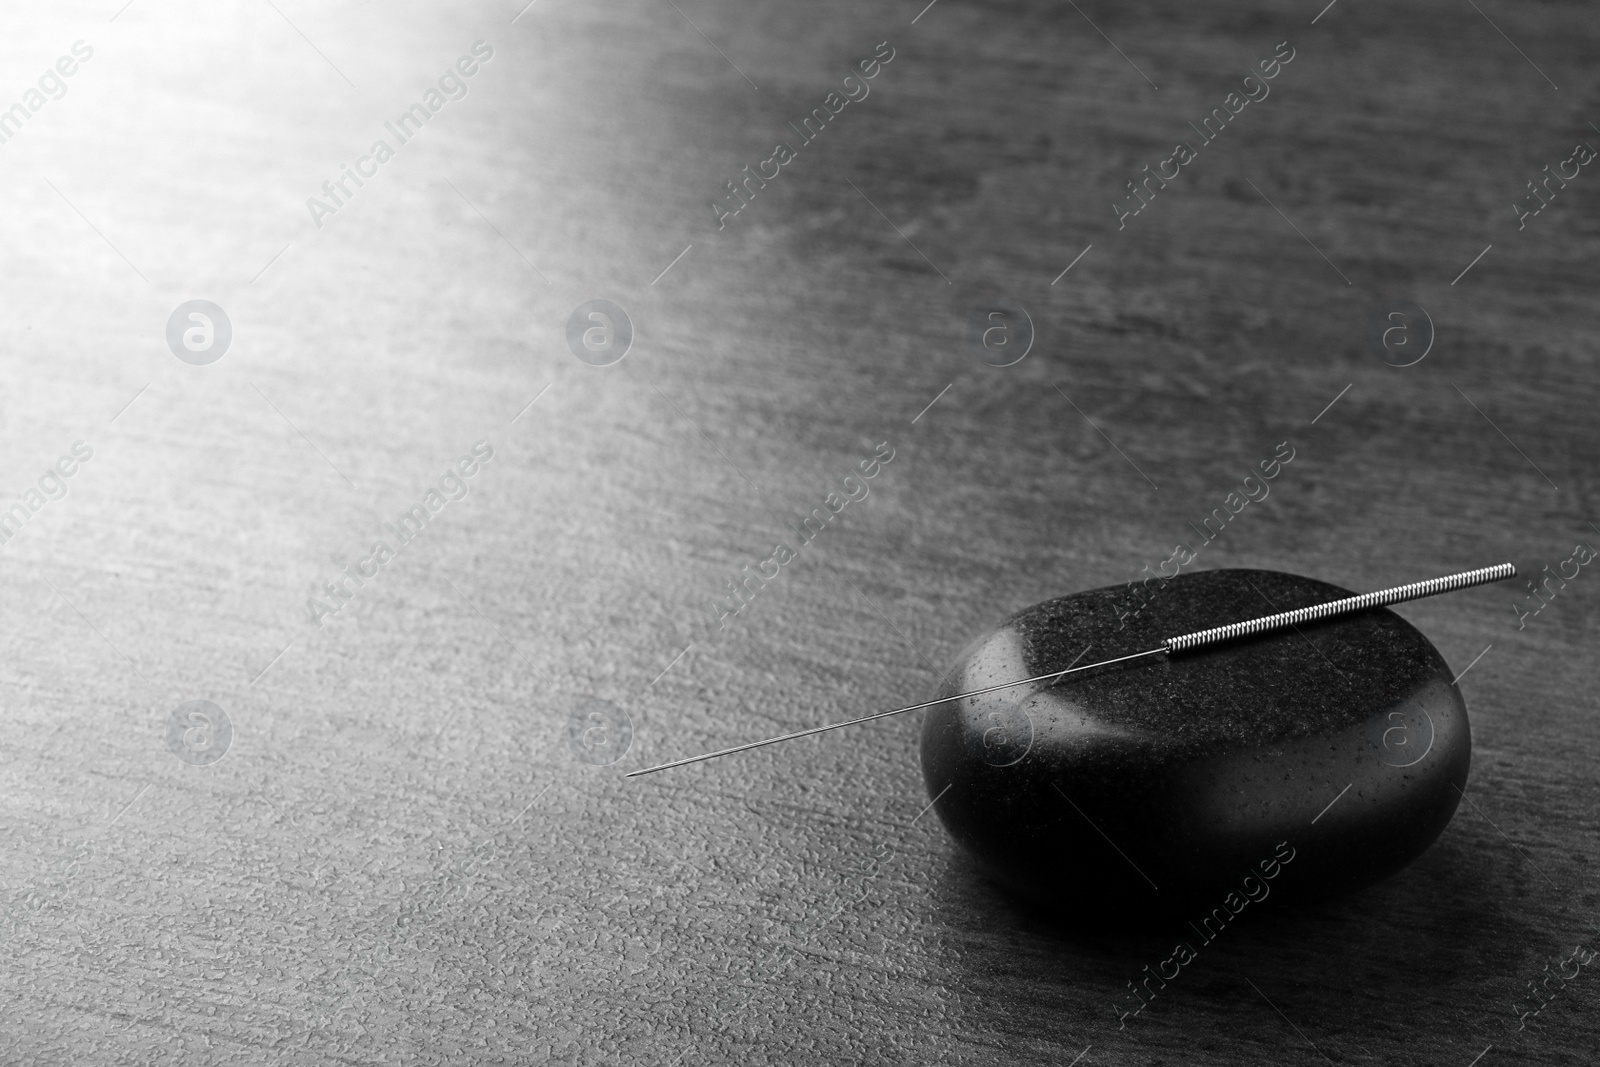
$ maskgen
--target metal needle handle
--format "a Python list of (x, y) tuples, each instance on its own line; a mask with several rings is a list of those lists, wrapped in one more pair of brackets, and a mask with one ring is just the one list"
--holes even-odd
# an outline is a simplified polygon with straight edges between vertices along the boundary
[(634, 777), (883, 718), (1001, 690), (1044, 681), (1054, 682), (1069, 674), (1157, 655), (1171, 655), (1246, 636), (1251, 636), (1315, 621), (1498, 581), (1515, 576), (1515, 566), (1505, 563), (1349, 597), (1166, 639), (1161, 646), (1149, 650), (979, 689), (839, 722), (819, 726), (629, 772), (625, 777)]
[(1333, 617), (1502, 580), (1515, 576), (1515, 567), (1510, 562), (1335, 600), (1167, 639), (1162, 645), (1169, 654), (1186, 651), (1219, 642), (1294, 626), (1300, 623)]

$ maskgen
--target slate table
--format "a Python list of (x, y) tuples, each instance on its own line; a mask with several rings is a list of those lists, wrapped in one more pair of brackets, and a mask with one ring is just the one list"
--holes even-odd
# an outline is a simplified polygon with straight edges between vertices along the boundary
[[(964, 643), (1013, 610), (1056, 594), (1128, 581), (1165, 558), (1281, 443), (1296, 457), (1195, 563), (1285, 569), (1362, 590), (1507, 560), (1534, 574), (1595, 541), (1596, 178), (1572, 146), (1599, 142), (1593, 11), (1578, 2), (933, 3), (493, 2), (449, 6), (96, 2), (4, 14), (5, 98), (25, 108), (0, 153), (5, 212), (0, 498), (24, 517), (0, 550), (0, 882), (7, 926), (0, 1060), (10, 1063), (224, 1063), (1588, 1064), (1600, 1053), (1600, 981), (1583, 970), (1518, 1031), (1530, 987), (1595, 938), (1598, 574), (1584, 567), (1535, 614), (1520, 582), (1402, 606), (1457, 670), (1473, 715), (1475, 762), (1465, 802), (1435, 847), (1389, 882), (1321, 907), (1250, 914), (1120, 1030), (1127, 984), (1170, 951), (1168, 935), (1016, 907), (953, 854), (919, 778), (915, 715), (636, 780), (627, 769), (921, 698)], [(222, 308), (232, 340), (205, 366), (174, 358), (168, 318), (194, 298)], [(808, 543), (794, 529), (881, 445), (894, 458)], [(724, 597), (782, 543), (795, 552), (735, 616)], [(759, 172), (780, 141), (793, 153), (733, 216), (726, 182)], [(1255, 103), (1225, 103), (1281, 45), (1290, 58)], [(1182, 141), (1195, 142), (1177, 177), (1128, 199)], [(594, 299), (622, 308), (632, 336), (620, 361), (621, 319), (568, 321)], [(829, 121), (806, 143), (793, 126), (820, 107)], [(866, 96), (847, 74), (883, 54)], [(189, 701), (212, 701), (210, 720), (172, 718)]]

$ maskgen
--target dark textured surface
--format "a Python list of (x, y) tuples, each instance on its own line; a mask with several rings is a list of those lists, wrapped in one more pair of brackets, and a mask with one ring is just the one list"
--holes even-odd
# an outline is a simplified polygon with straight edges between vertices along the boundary
[[(1099, 927), (1111, 909), (1130, 927), (1155, 926), (1187, 909), (1203, 912), (1285, 843), (1298, 855), (1291, 875), (1276, 885), (1276, 906), (1346, 893), (1393, 872), (1420, 854), (1447, 824), (1467, 783), (1471, 739), (1465, 706), (1448, 667), (1425, 636), (1390, 610), (1379, 609), (1178, 655), (1146, 659), (1069, 676), (1054, 685), (1004, 690), (937, 706), (925, 713), (920, 756), (930, 802), (954, 837), (1008, 887), (1057, 912), (1065, 927)], [(1158, 647), (1164, 638), (1348, 596), (1350, 591), (1296, 575), (1229, 568), (1091, 591), (1036, 604), (1012, 617), (958, 660), (939, 692), (954, 694)]]
[[(963, 644), (1026, 604), (1138, 578), (1287, 439), (1298, 455), (1195, 564), (1287, 570), (1360, 591), (1509, 558), (1533, 575), (1596, 535), (1596, 293), (1600, 176), (1591, 167), (1521, 231), (1511, 204), (1599, 120), (1592, 3), (1428, 0), (1299, 2), (969, 3), (817, 4), (541, 0), (511, 25), (519, 4), (205, 4), (119, 0), (7, 8), (1, 40), (12, 101), (78, 37), (96, 57), (1, 150), (0, 490), (13, 500), (80, 437), (95, 456), (0, 552), (0, 865), (6, 933), (0, 1060), (54, 1063), (962, 1063), (1083, 1064), (1428, 1064), (1593, 1063), (1600, 1039), (1600, 979), (1586, 971), (1517, 1035), (1526, 985), (1597, 934), (1600, 575), (1589, 565), (1519, 630), (1517, 589), (1476, 589), (1400, 608), (1458, 671), (1473, 716), (1474, 768), (1465, 803), (1433, 848), (1394, 878), (1339, 901), (1287, 914), (1252, 906), (1123, 1031), (1117, 1006), (1171, 942), (1071, 934), (995, 896), (924, 808), (913, 716), (633, 782), (627, 768), (887, 707), (929, 692)], [(480, 36), (497, 50), (474, 84), (319, 231), (304, 203)], [(885, 39), (899, 50), (872, 90), (720, 234), (707, 202)], [(497, 456), (376, 581), (318, 630), (304, 606), (480, 437)], [(1121, 232), (1111, 208), (1126, 186), (1286, 38), (1299, 53), (1260, 102)], [(717, 599), (885, 439), (898, 451), (870, 488), (721, 631)], [(161, 336), (173, 307), (199, 296), (228, 308), (235, 345), (211, 367), (180, 365)], [(1427, 307), (1439, 337), (1421, 364), (1397, 370), (1365, 347), (1370, 314), (1396, 298)], [(627, 307), (637, 334), (625, 361), (595, 369), (566, 349), (567, 316), (599, 297)], [(966, 339), (969, 307), (1002, 298), (1026, 307), (1039, 334), (1022, 363), (988, 367)], [(235, 725), (225, 759), (192, 767), (166, 748), (168, 713), (196, 698), (216, 701)], [(594, 698), (629, 711), (633, 748), (607, 768), (573, 758), (568, 716)]]

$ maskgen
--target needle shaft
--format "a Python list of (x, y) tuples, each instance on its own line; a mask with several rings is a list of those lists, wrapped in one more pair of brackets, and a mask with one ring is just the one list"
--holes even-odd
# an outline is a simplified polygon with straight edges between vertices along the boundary
[(1000, 690), (1042, 682), (1052, 685), (1067, 675), (1157, 655), (1172, 655), (1239, 638), (1284, 629), (1305, 622), (1335, 617), (1505, 579), (1516, 575), (1515, 568), (1508, 563), (1352, 596), (1166, 639), (1159, 647), (1076, 667), (1076, 662), (1090, 650), (1086, 647), (1067, 669), (1008, 682), (861, 717), (802, 730), (629, 772), (625, 777), (635, 777), (786, 741), (923, 709), (946, 702), (980, 696)]
[(678, 760), (628, 773), (625, 777), (634, 777), (781, 742), (926, 708), (951, 700), (982, 695), (1004, 689), (1046, 680), (1056, 680), (1068, 674), (1148, 656), (1167, 653), (1165, 646), (1080, 667), (1070, 667), (1064, 670), (1020, 680), (1002, 683), (985, 688), (848, 720), (824, 725)]

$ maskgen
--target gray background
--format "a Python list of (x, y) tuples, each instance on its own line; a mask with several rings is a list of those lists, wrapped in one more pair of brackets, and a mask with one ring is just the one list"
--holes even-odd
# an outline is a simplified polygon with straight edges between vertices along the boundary
[[(1490, 1064), (1592, 1062), (1598, 982), (1585, 971), (1519, 1035), (1513, 998), (1596, 932), (1595, 643), (1600, 575), (1588, 568), (1519, 633), (1509, 584), (1403, 607), (1459, 671), (1472, 710), (1476, 756), (1468, 800), (1436, 846), (1400, 876), (1342, 902), (1240, 922), (1121, 1034), (1115, 1005), (1170, 938), (1067, 931), (999, 899), (951, 850), (919, 780), (914, 716), (634, 781), (624, 770), (922, 697), (960, 646), (1011, 611), (1052, 595), (1128, 580), (1157, 563), (1281, 440), (1298, 456), (1198, 564), (1278, 567), (1363, 590), (1496, 562), (1555, 566), (1595, 532), (1595, 172), (1589, 167), (1520, 233), (1510, 205), (1582, 138), (1598, 145), (1593, 9), (1581, 3), (968, 3), (572, 2), (424, 5), (133, 1), (5, 11), (0, 107), (82, 38), (95, 56), (0, 152), (3, 300), (0, 495), (8, 505), (80, 438), (95, 455), (0, 553), (0, 877), (6, 926), (1, 1057), (10, 1062), (1043, 1063), (1323, 1063)], [(304, 205), (479, 38), (496, 50), (469, 88), (319, 230)], [(353, 603), (318, 629), (304, 606), (480, 438), (496, 457)], [(872, 88), (719, 234), (707, 202), (886, 39), (897, 51)], [(713, 600), (882, 440), (896, 459), (743, 615), (717, 631)], [(1110, 204), (1286, 38), (1298, 56), (1222, 137), (1120, 233)], [(636, 339), (623, 362), (595, 369), (566, 350), (567, 315), (598, 297), (628, 309)], [(1366, 345), (1368, 316), (1396, 300), (1427, 307), (1438, 337), (1423, 363), (1394, 370)], [(966, 335), (969, 310), (998, 299), (1027, 308), (1038, 337), (1021, 364), (988, 368)], [(167, 315), (195, 297), (226, 308), (235, 334), (224, 359), (190, 367), (166, 349)], [(227, 711), (234, 739), (220, 763), (190, 766), (166, 748), (171, 710), (201, 698)], [(592, 698), (627, 710), (633, 746), (610, 767), (573, 758), (567, 717)]]

